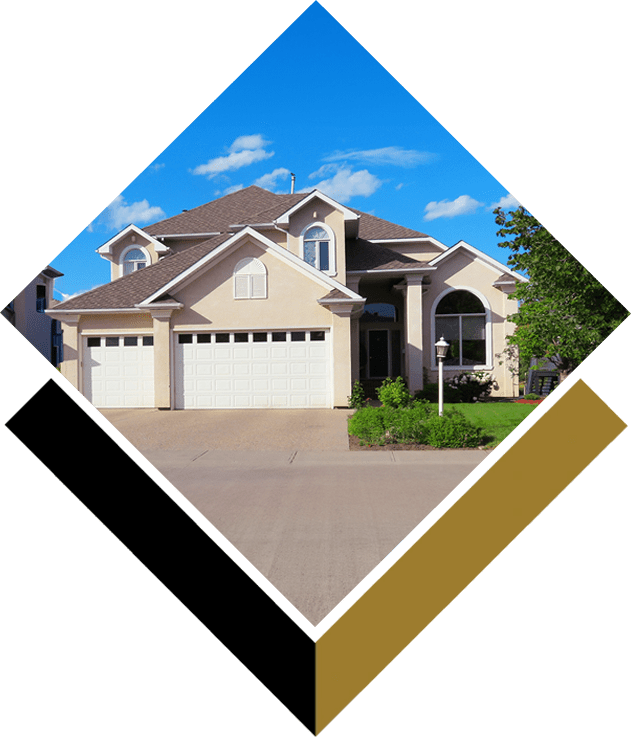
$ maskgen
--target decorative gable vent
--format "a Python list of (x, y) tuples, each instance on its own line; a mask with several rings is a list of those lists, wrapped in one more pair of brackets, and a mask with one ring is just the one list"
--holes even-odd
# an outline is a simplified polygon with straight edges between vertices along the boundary
[(234, 295), (235, 299), (263, 299), (267, 297), (267, 272), (265, 266), (257, 258), (249, 257), (238, 262), (233, 272), (234, 280)]

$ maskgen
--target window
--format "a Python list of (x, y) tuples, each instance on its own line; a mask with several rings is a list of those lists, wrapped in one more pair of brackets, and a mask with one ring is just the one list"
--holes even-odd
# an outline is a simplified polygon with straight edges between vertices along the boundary
[(36, 311), (40, 313), (44, 312), (46, 308), (46, 285), (36, 285)]
[(234, 299), (263, 299), (267, 297), (267, 272), (265, 267), (258, 259), (250, 257), (243, 259), (237, 263), (233, 273), (234, 279)]
[(332, 232), (322, 224), (319, 224), (311, 226), (303, 232), (301, 242), (302, 256), (305, 261), (317, 269), (323, 271), (333, 274), (335, 271), (334, 240)]
[(387, 303), (373, 303), (365, 305), (363, 314), (360, 319), (361, 322), (397, 322), (398, 316), (396, 307), (394, 305)]
[(474, 294), (466, 290), (453, 290), (446, 294), (439, 302), (435, 310), (435, 336), (437, 341), (441, 336), (450, 344), (447, 356), (444, 362), (445, 366), (470, 367), (487, 364), (486, 309), (481, 300)]
[(128, 251), (125, 255), (123, 261), (123, 274), (126, 275), (143, 268), (147, 265), (147, 257), (140, 249), (135, 248)]

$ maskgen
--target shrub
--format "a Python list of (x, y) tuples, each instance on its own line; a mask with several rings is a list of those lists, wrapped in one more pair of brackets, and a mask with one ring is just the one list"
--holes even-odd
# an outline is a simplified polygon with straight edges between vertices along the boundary
[(531, 400), (538, 400), (542, 398), (539, 394), (534, 393), (530, 393), (526, 395), (525, 394), (524, 399)]
[(401, 375), (394, 380), (389, 377), (385, 379), (377, 390), (377, 396), (379, 400), (384, 406), (393, 407), (404, 407), (410, 405), (413, 399)]
[[(444, 403), (468, 403), (477, 401), (489, 395), (494, 385), (493, 377), (481, 371), (475, 372), (463, 372), (445, 381), (443, 389)], [(434, 403), (438, 402), (438, 383), (430, 383), (425, 385), (423, 390), (416, 392), (415, 398), (428, 400)]]
[(367, 406), (360, 409), (348, 418), (348, 432), (363, 441), (371, 443), (378, 443), (383, 437), (385, 432), (383, 422), (383, 416), (377, 407)]
[(351, 395), (348, 397), (348, 401), (349, 407), (355, 409), (359, 409), (365, 406), (368, 400), (366, 399), (364, 389), (360, 381), (358, 380), (354, 382)]
[(357, 437), (363, 442), (382, 445), (389, 443), (412, 443), (425, 444), (437, 447), (474, 447), (482, 443), (482, 429), (469, 421), (457, 410), (447, 410), (443, 417), (439, 417), (437, 408), (424, 401), (415, 401), (404, 407), (393, 407), (385, 405), (380, 407), (363, 407), (348, 419), (348, 433)]
[(425, 442), (429, 445), (439, 448), (443, 447), (458, 448), (479, 446), (483, 441), (483, 432), (481, 427), (475, 425), (468, 420), (458, 410), (446, 410), (442, 416), (434, 415), (430, 416), (425, 425)]

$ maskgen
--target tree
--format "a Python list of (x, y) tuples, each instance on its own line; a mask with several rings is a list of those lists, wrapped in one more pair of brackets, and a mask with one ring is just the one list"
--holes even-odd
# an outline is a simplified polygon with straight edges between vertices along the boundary
[(561, 381), (584, 360), (630, 313), (598, 282), (583, 265), (566, 250), (522, 205), (514, 211), (504, 212), (501, 208), (495, 209), (496, 221), (500, 228), (496, 235), (507, 240), (498, 243), (500, 247), (510, 248), (511, 254), (507, 260), (508, 266), (524, 274), (530, 280), (526, 283), (519, 283), (510, 298), (519, 301), (519, 310), (508, 319), (516, 325), (516, 330), (508, 339), (508, 352), (517, 347), (521, 355), (551, 362), (557, 367)]

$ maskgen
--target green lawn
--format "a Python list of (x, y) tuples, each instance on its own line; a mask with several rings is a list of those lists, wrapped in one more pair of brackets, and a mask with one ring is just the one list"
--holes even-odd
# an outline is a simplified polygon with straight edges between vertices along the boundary
[(470, 421), (482, 427), (487, 438), (488, 436), (487, 447), (495, 447), (526, 417), (538, 406), (533, 404), (524, 404), (505, 402), (482, 402), (467, 404), (445, 404), (444, 407), (458, 410)]

